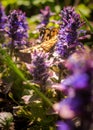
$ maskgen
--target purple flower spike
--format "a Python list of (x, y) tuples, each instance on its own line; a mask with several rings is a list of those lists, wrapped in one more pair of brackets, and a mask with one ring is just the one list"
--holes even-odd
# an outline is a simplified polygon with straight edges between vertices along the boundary
[[(63, 21), (62, 27), (66, 27), (66, 25), (68, 25), (70, 23), (74, 23), (73, 29), (79, 28), (81, 24), (80, 18), (79, 14), (76, 13), (74, 9), (75, 8), (68, 6), (70, 7), (66, 7), (62, 10), (60, 15), (62, 16), (62, 23)], [(76, 22), (76, 23), (75, 24), (75, 22)]]
[(29, 65), (27, 65), (27, 67), (32, 75), (33, 77), (33, 81), (38, 84), (42, 87), (41, 90), (42, 88), (42, 92), (45, 88), (44, 87), (46, 86), (46, 82), (49, 76), (48, 69), (47, 56), (48, 55), (41, 51), (37, 52), (39, 51), (33, 51), (35, 52), (31, 55), (32, 57), (32, 62), (29, 67)]
[(0, 30), (3, 31), (4, 31), (4, 30), (6, 26), (7, 17), (6, 17), (4, 9), (2, 6), (1, 2), (0, 5)]
[(78, 32), (79, 34), (78, 30), (81, 26), (82, 24), (80, 18), (80, 16), (75, 12), (74, 8), (70, 7), (67, 7), (65, 8), (61, 11), (62, 23), (60, 26), (60, 28), (58, 38), (58, 43), (56, 45), (56, 50), (58, 54), (62, 57), (67, 57), (74, 52), (77, 46), (77, 45), (81, 45), (81, 43), (79, 43), (78, 39), (79, 35)]
[[(71, 75), (66, 78), (67, 79), (62, 80), (61, 84), (57, 85), (59, 86), (54, 86), (55, 88), (59, 87), (59, 90), (64, 92), (63, 93), (65, 94), (65, 91), (67, 97), (60, 102), (55, 104), (54, 105), (53, 107), (54, 109), (64, 121), (66, 124), (67, 125), (68, 125), (67, 120), (73, 121), (75, 128), (74, 130), (90, 130), (90, 126), (92, 125), (93, 121), (92, 114), (93, 116), (93, 53), (90, 49), (85, 47), (85, 48), (80, 50), (73, 54), (66, 60), (65, 65), (70, 71), (71, 73)], [(62, 128), (63, 130), (63, 125), (59, 130)]]
[(8, 32), (9, 36), (11, 39), (11, 43), (14, 47), (19, 46), (25, 45), (26, 44), (26, 40), (28, 36), (27, 32), (28, 28), (28, 26), (26, 20), (25, 13), (21, 12), (23, 11), (17, 10), (13, 10), (15, 11), (12, 11), (8, 17), (9, 31)]
[(5, 43), (5, 39), (6, 35), (5, 37), (6, 32), (7, 22), (7, 17), (5, 13), (5, 11), (1, 3), (0, 4), (0, 42), (2, 45), (3, 48), (5, 45), (4, 41)]

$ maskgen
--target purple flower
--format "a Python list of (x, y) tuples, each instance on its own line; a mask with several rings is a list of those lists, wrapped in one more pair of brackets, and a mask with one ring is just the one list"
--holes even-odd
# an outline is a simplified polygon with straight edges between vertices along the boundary
[(66, 86), (68, 90), (69, 85), (71, 88), (71, 86), (75, 88), (76, 89), (84, 89), (88, 87), (88, 83), (89, 77), (86, 73), (77, 73), (73, 74), (72, 76), (70, 76), (67, 78), (62, 82), (62, 86), (65, 86), (66, 89)]
[(11, 11), (9, 16), (8, 17), (8, 21), (9, 27), (8, 34), (11, 39), (11, 43), (13, 47), (19, 46), (19, 47), (26, 44), (26, 40), (28, 36), (27, 32), (28, 28), (28, 25), (27, 25), (25, 13), (21, 12), (23, 11), (18, 10), (14, 10), (12, 11)]
[(67, 57), (74, 52), (77, 46), (77, 45), (81, 45), (81, 43), (79, 43), (78, 38), (78, 30), (82, 24), (80, 18), (80, 16), (75, 12), (74, 8), (71, 7), (67, 7), (65, 8), (61, 11), (61, 15), (62, 25), (61, 23), (58, 37), (58, 43), (56, 45), (56, 50), (59, 55), (63, 57)]
[[(86, 71), (86, 70), (90, 65), (91, 63), (89, 62), (91, 62), (89, 57), (89, 55), (86, 50), (86, 49), (81, 50), (83, 51), (78, 51), (72, 55), (68, 57), (68, 58), (65, 63), (65, 65), (68, 69), (74, 73), (78, 73), (78, 72), (82, 73)], [(87, 57), (88, 55), (88, 58), (85, 57)], [(85, 56), (82, 56), (83, 55)]]
[[(89, 130), (90, 127), (93, 121), (92, 122), (93, 108), (93, 88), (93, 52), (91, 52), (91, 50), (87, 48), (83, 48), (85, 49), (82, 49), (73, 54), (66, 60), (65, 65), (69, 70), (71, 72), (70, 76), (69, 76), (63, 80), (62, 81), (60, 85), (56, 86), (53, 87), (56, 88), (61, 91), (65, 94), (65, 91), (67, 97), (60, 102), (55, 104), (54, 105), (53, 107), (54, 109), (59, 115), (62, 119), (65, 119), (65, 123), (67, 124), (67, 120), (73, 121), (74, 119), (78, 119), (74, 122), (75, 128), (75, 130), (76, 130), (79, 121), (79, 129), (82, 130)], [(60, 87), (59, 89), (57, 88)]]
[(78, 97), (69, 97), (65, 99), (64, 99), (60, 102), (56, 104), (54, 104), (54, 107), (53, 107), (59, 115), (61, 118), (66, 119), (72, 119), (78, 115), (81, 114), (84, 108), (83, 107), (83, 103), (82, 98)]
[(73, 130), (72, 126), (71, 125), (66, 123), (62, 121), (58, 121), (60, 122), (57, 122), (57, 130)]
[(49, 6), (45, 6), (45, 8), (40, 10), (41, 16), (41, 22), (39, 26), (36, 28), (39, 28), (46, 27), (49, 22), (49, 19), (52, 14), (52, 13)]
[(6, 29), (7, 23), (7, 15), (6, 17), (4, 9), (1, 3), (0, 4), (0, 43), (2, 43), (2, 48), (4, 46), (5, 38)]
[(0, 31), (4, 31), (4, 30), (6, 26), (7, 17), (6, 17), (4, 9), (2, 6), (1, 2), (0, 4)]
[[(79, 28), (81, 24), (80, 18), (79, 14), (76, 13), (73, 7), (67, 6), (69, 7), (64, 7), (64, 8), (61, 12), (61, 14), (60, 14), (62, 18), (61, 19), (63, 23), (62, 24), (63, 29), (65, 27), (70, 23), (74, 23), (73, 26), (72, 24), (73, 29)], [(76, 22), (77, 23), (75, 23), (75, 22)]]
[(32, 62), (29, 67), (27, 64), (27, 67), (31, 73), (33, 77), (33, 81), (38, 84), (43, 88), (40, 89), (44, 89), (45, 85), (46, 87), (46, 82), (49, 76), (48, 70), (47, 55), (46, 53), (45, 55), (45, 53), (41, 51), (42, 52), (35, 51), (32, 55)]

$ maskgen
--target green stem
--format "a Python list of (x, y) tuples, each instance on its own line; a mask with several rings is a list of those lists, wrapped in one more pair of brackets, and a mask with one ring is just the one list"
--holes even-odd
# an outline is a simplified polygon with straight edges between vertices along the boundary
[(14, 49), (14, 41), (12, 40), (10, 47), (10, 57), (14, 56), (13, 55)]
[[(59, 69), (59, 73), (58, 82), (59, 84), (61, 81), (62, 71), (63, 70)], [(57, 91), (57, 94), (58, 102), (61, 98), (61, 92), (59, 91)]]

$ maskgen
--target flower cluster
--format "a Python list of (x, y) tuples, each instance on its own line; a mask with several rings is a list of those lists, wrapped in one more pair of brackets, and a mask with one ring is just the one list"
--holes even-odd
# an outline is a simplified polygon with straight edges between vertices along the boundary
[(6, 17), (4, 9), (2, 6), (1, 2), (0, 5), (0, 31), (4, 30), (6, 26), (7, 17)]
[(27, 32), (28, 26), (26, 20), (25, 13), (21, 12), (23, 11), (17, 10), (13, 10), (8, 17), (8, 22), (9, 26), (8, 24), (9, 27), (8, 34), (11, 39), (11, 43), (13, 47), (24, 45), (26, 44), (26, 39), (28, 36)]
[(89, 130), (91, 126), (92, 122), (93, 108), (93, 52), (92, 52), (87, 48), (84, 49), (86, 50), (82, 50), (73, 54), (66, 60), (65, 65), (71, 72), (71, 75), (66, 78), (67, 79), (62, 80), (61, 84), (57, 85), (54, 85), (55, 88), (63, 92), (66, 96), (67, 97), (58, 103), (54, 104), (53, 108), (60, 116), (63, 120), (62, 122), (57, 122), (58, 130), (64, 130), (65, 127), (65, 130), (78, 130), (76, 129), (83, 130)]
[(3, 129), (8, 129), (13, 130), (14, 128), (13, 117), (12, 113), (8, 112), (0, 112), (0, 128)]
[(33, 81), (38, 84), (42, 87), (44, 87), (46, 85), (46, 81), (47, 81), (49, 75), (48, 70), (48, 62), (45, 60), (47, 60), (47, 56), (49, 56), (41, 51), (37, 52), (39, 51), (34, 51), (34, 53), (32, 55), (32, 62), (29, 66), (27, 63), (27, 67), (31, 73), (33, 77)]
[(62, 25), (61, 23), (58, 37), (58, 42), (56, 46), (56, 50), (59, 55), (63, 57), (68, 57), (69, 55), (70, 54), (74, 52), (76, 47), (76, 46), (80, 44), (78, 40), (78, 30), (82, 24), (82, 22), (81, 22), (79, 14), (76, 13), (74, 9), (75, 8), (69, 7), (64, 8), (61, 12), (61, 15), (62, 19), (61, 17)]

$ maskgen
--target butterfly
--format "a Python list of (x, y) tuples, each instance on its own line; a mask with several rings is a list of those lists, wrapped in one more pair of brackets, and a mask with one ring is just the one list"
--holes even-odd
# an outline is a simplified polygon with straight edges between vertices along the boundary
[(22, 50), (21, 51), (21, 52), (25, 52), (30, 53), (32, 51), (37, 50), (41, 50), (47, 52), (48, 52), (53, 48), (57, 41), (58, 34), (58, 30), (60, 29), (56, 28), (41, 28), (40, 31), (40, 36), (41, 44), (38, 44), (32, 47)]

